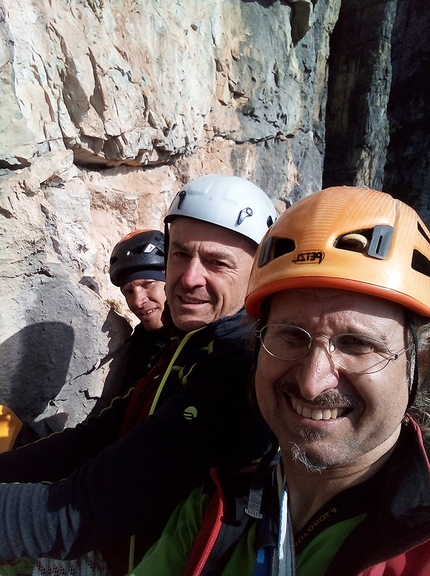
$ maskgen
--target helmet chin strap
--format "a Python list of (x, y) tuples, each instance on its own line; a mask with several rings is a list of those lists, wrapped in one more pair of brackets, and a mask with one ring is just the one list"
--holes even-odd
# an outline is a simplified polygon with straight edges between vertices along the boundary
[(415, 324), (413, 318), (412, 314), (408, 314), (409, 325), (411, 332), (413, 341), (414, 351), (414, 360), (413, 375), (412, 380), (410, 385), (409, 398), (408, 404), (406, 409), (406, 413), (407, 412), (415, 400), (418, 388), (418, 338)]

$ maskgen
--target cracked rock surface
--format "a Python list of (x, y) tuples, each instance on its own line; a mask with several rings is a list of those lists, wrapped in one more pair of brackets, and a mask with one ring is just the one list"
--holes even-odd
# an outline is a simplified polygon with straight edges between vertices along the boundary
[[(3, 0), (0, 6), (0, 340), (0, 402), (9, 405), (39, 435), (78, 423), (92, 410), (102, 393), (114, 394), (120, 380), (124, 350), (134, 322), (119, 291), (109, 283), (108, 266), (111, 249), (121, 237), (136, 228), (162, 228), (164, 215), (175, 193), (187, 181), (202, 174), (217, 172), (247, 177), (263, 188), (281, 211), (300, 198), (322, 188), (323, 182), (398, 187), (400, 177), (411, 198), (418, 199), (428, 180), (413, 171), (416, 146), (427, 139), (425, 96), (416, 95), (414, 114), (401, 114), (409, 100), (407, 70), (419, 77), (427, 77), (407, 63), (412, 59), (426, 63), (428, 48), (412, 39), (414, 26), (420, 26), (419, 38), (427, 39), (428, 8), (417, 15), (419, 0), (380, 0), (374, 10), (363, 10), (355, 0), (233, 0), (226, 2), (163, 0), (31, 0)], [(390, 135), (394, 134), (392, 118), (396, 119), (397, 148), (390, 150)], [(427, 151), (420, 149), (421, 170), (428, 173)], [(409, 161), (400, 174), (394, 168), (407, 153)], [(420, 129), (419, 138), (407, 122), (412, 117)], [(402, 107), (389, 99), (395, 92)]]

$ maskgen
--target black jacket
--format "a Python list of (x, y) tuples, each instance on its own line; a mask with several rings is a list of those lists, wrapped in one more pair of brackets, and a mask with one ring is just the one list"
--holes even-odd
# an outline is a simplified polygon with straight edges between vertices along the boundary
[(118, 440), (118, 432), (131, 395), (116, 400), (96, 418), (88, 418), (84, 423), (12, 452), (0, 455), (0, 482), (9, 482), (0, 486), (0, 513), (4, 519), (0, 541), (0, 559), (9, 559), (24, 556), (49, 556), (57, 558), (75, 558), (87, 551), (103, 548), (123, 537), (139, 532), (146, 537), (145, 547), (157, 538), (174, 508), (193, 488), (205, 480), (212, 466), (240, 466), (261, 455), (267, 446), (270, 436), (267, 426), (246, 399), (253, 357), (246, 344), (250, 329), (244, 322), (244, 311), (184, 336), (178, 351), (178, 356), (160, 377), (163, 381), (155, 412)]
[(167, 339), (163, 329), (148, 332), (140, 322), (135, 328), (130, 340), (130, 346), (128, 352), (123, 382), (123, 393), (132, 385), (144, 375), (150, 362), (154, 355), (158, 353)]

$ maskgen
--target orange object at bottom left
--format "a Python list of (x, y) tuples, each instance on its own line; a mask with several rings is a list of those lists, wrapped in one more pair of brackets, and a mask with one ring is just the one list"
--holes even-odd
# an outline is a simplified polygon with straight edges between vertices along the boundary
[(6, 452), (12, 449), (14, 443), (18, 434), (21, 429), (23, 424), (13, 411), (4, 405), (0, 405), (0, 453)]

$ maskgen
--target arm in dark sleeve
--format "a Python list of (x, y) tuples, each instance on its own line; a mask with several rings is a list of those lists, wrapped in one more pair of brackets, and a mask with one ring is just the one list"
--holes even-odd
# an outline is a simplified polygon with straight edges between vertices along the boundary
[(47, 481), (52, 482), (64, 478), (118, 438), (118, 431), (121, 424), (126, 407), (129, 401), (129, 395), (114, 399), (111, 406), (107, 408), (96, 417), (89, 417), (82, 423), (73, 428), (69, 428), (12, 451), (0, 454), (0, 482), (34, 482)]
[[(0, 540), (0, 558), (7, 559), (25, 555), (71, 558), (112, 543), (122, 536), (140, 531), (160, 531), (175, 507), (189, 492), (205, 478), (211, 466), (261, 455), (269, 438), (268, 429), (259, 415), (250, 408), (245, 399), (249, 368), (248, 360), (245, 368), (240, 356), (232, 353), (231, 357), (226, 356), (220, 364), (219, 357), (207, 362), (204, 369), (191, 374), (187, 385), (166, 400), (157, 411), (119, 440), (105, 449), (65, 480), (51, 485), (0, 485), (0, 513), (3, 520), (3, 536)], [(222, 367), (228, 364), (228, 374)]]
[(168, 341), (168, 335), (163, 329), (149, 332), (144, 328), (142, 324), (138, 324), (135, 328), (134, 332), (131, 338), (129, 353), (123, 380), (123, 387), (124, 393), (128, 387), (135, 383), (147, 373), (150, 362)]

